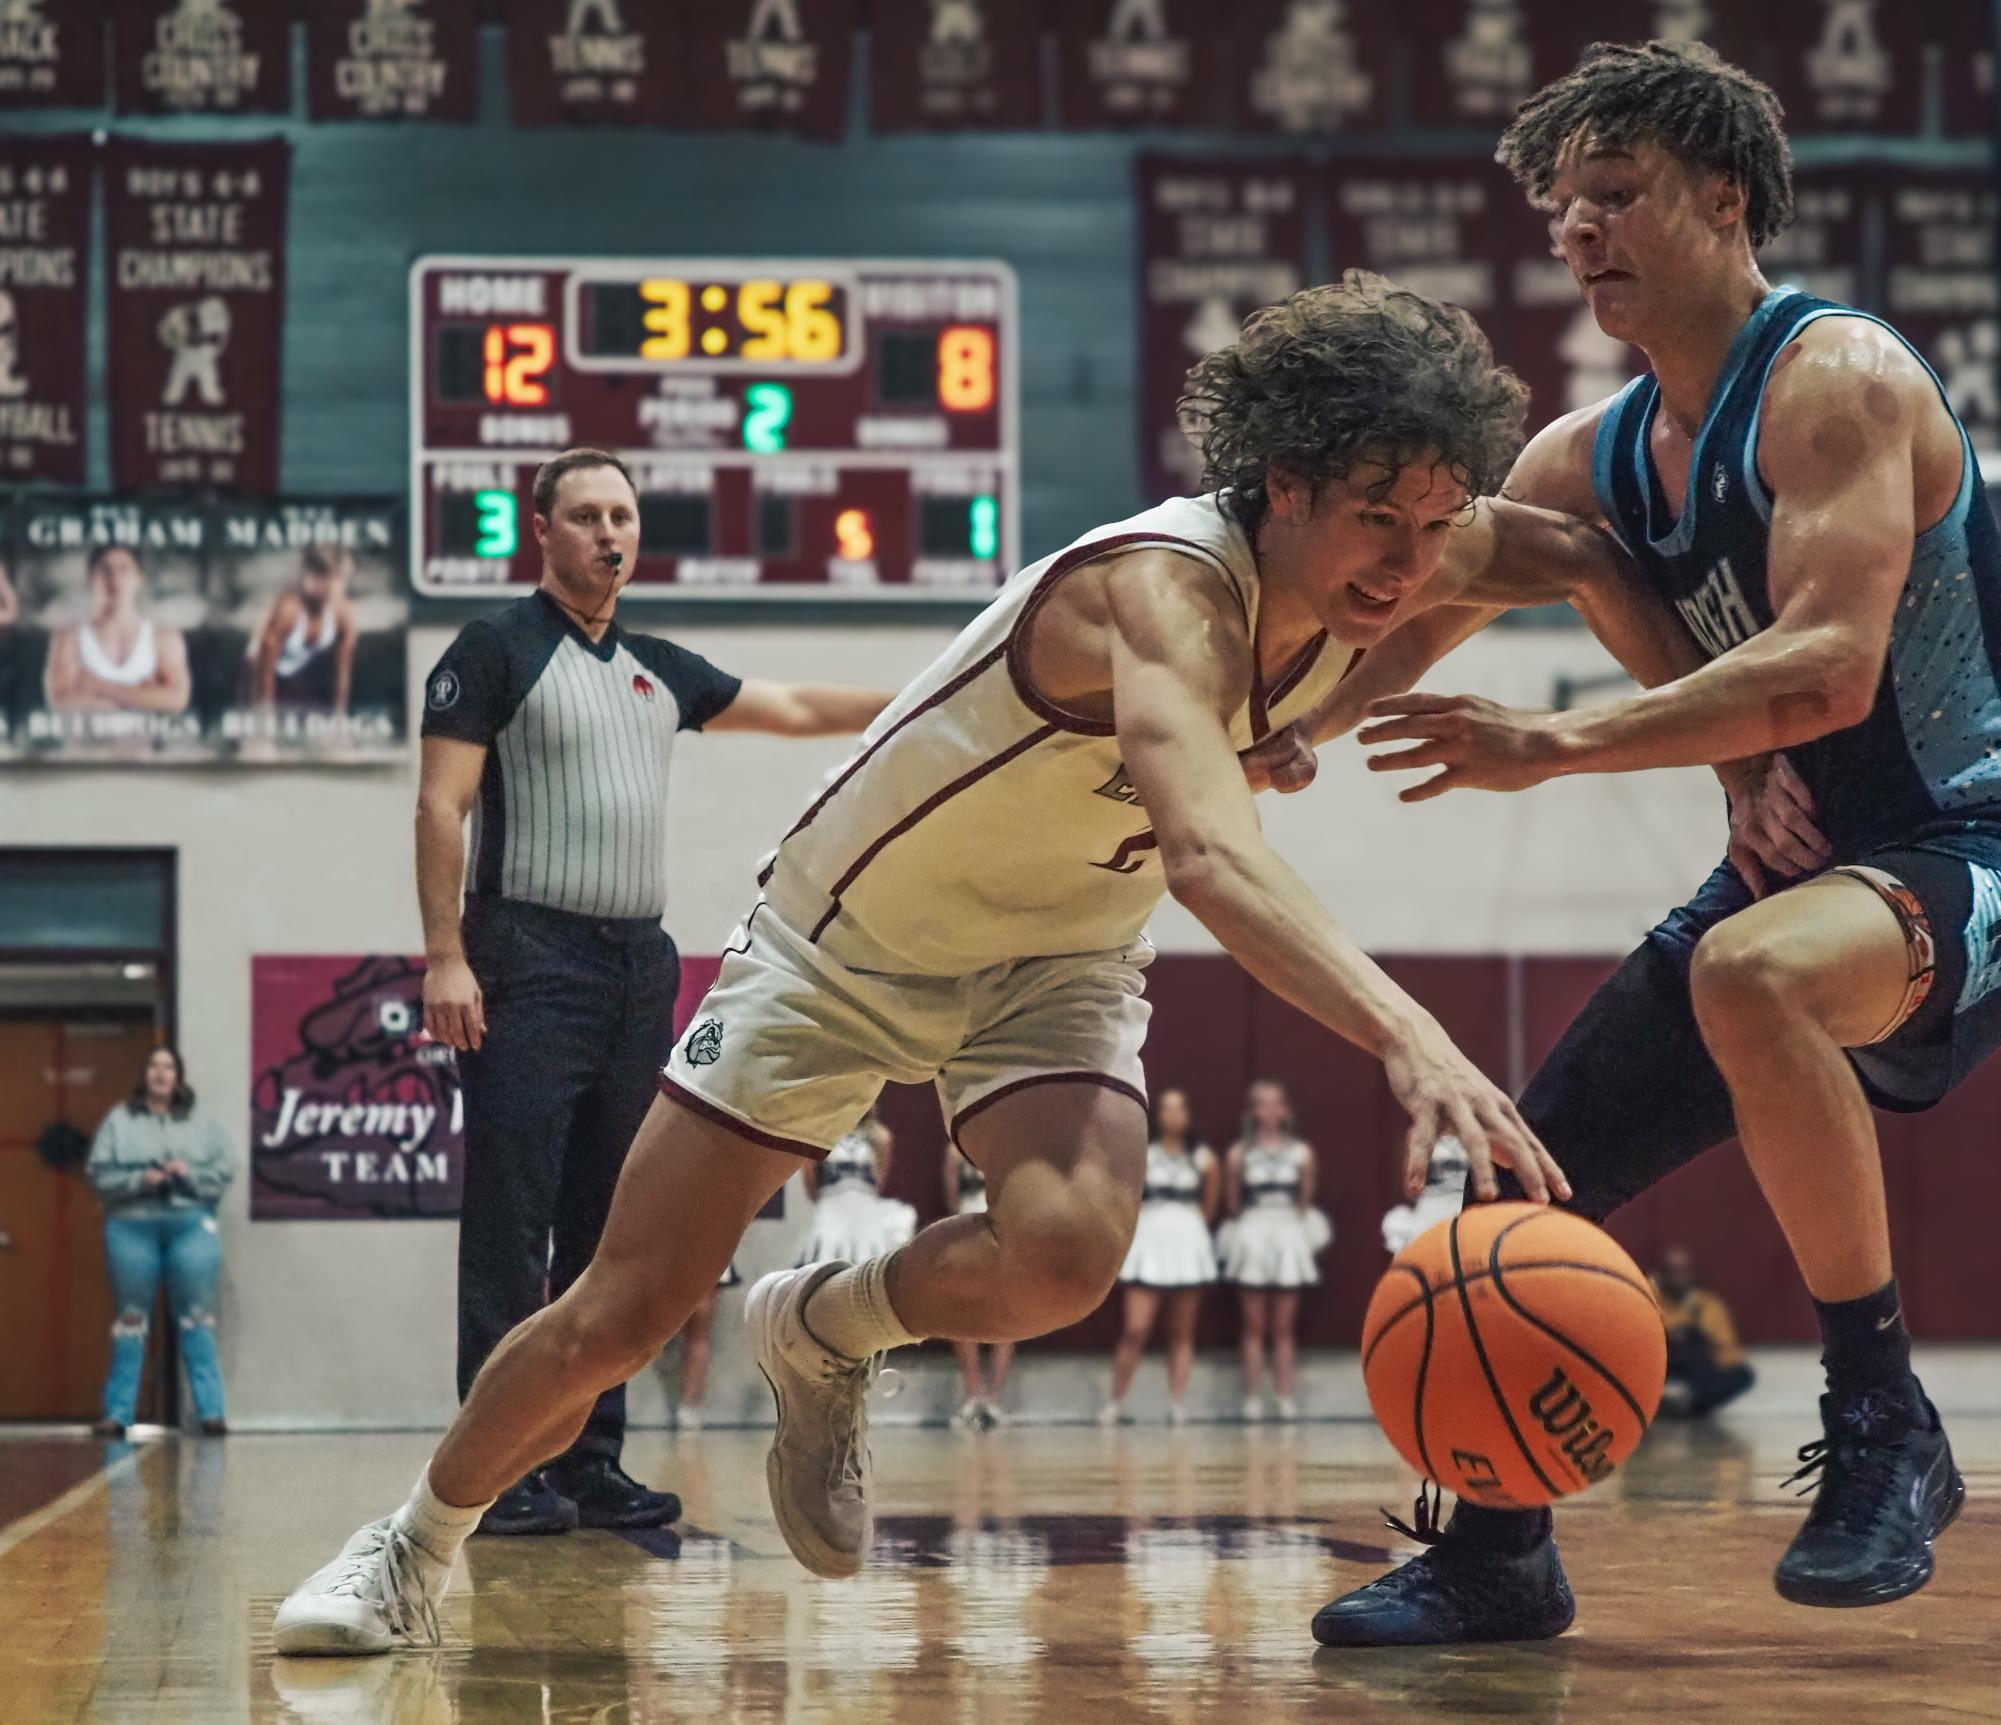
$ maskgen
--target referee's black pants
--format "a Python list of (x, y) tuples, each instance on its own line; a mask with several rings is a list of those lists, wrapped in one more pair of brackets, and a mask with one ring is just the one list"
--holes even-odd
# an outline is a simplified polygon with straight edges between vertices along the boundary
[[(487, 1028), (479, 1051), (459, 1054), (465, 1108), (465, 1160), (459, 1250), (457, 1379), (461, 1401), (487, 1357), (510, 1330), (563, 1293), (587, 1266), (599, 1242), (623, 1160), (656, 1091), (658, 1073), (671, 1051), (679, 959), (671, 939), (654, 920), (598, 919), (507, 899), (469, 899), (464, 924), (465, 953), (483, 992)], [(625, 1390), (622, 1384), (601, 1394), (569, 1456), (619, 1458), (625, 1428)]]

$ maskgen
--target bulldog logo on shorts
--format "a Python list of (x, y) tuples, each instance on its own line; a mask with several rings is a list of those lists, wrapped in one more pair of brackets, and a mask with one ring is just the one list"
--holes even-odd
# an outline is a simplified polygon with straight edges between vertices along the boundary
[(684, 1056), (690, 1065), (698, 1066), (715, 1063), (719, 1059), (724, 1028), (720, 1019), (711, 1018), (701, 1022), (692, 1030), (684, 1045)]

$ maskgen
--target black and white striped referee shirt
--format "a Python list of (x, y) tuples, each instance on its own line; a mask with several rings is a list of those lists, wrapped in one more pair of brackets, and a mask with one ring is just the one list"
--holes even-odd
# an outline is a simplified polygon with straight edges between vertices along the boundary
[(427, 678), (422, 733), (483, 745), (488, 750), (474, 811), (466, 888), (469, 896), (501, 897), (603, 918), (657, 918), (664, 914), (667, 876), (665, 828), (669, 765), (676, 732), (699, 729), (733, 702), (742, 684), (700, 656), (665, 640), (624, 630), (615, 620), (596, 644), (539, 588), (534, 594), (464, 628)]

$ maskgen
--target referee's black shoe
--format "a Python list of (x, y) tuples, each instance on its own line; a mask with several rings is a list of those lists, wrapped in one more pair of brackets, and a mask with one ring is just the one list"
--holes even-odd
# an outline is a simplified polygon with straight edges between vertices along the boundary
[(528, 1474), (488, 1507), (478, 1526), (477, 1533), (489, 1535), (540, 1535), (565, 1533), (579, 1526), (579, 1510), (573, 1501), (557, 1492), (539, 1471)]
[(1570, 1627), (1576, 1611), (1545, 1511), (1501, 1517), (1490, 1511), (1468, 1515), (1464, 1505), (1443, 1530), (1436, 1528), (1436, 1509), (1421, 1492), (1415, 1528), (1390, 1517), (1388, 1525), (1430, 1547), (1395, 1570), (1323, 1607), (1311, 1623), (1314, 1640), (1327, 1647), (1372, 1647), (1526, 1641), (1552, 1638)]
[(1817, 1478), (1817, 1492), (1807, 1520), (1776, 1570), (1777, 1592), (1793, 1603), (1823, 1607), (1859, 1607), (1888, 1603), (1919, 1591), (1933, 1575), (1933, 1541), (1958, 1516), (1966, 1492), (1935, 1409), (1913, 1379), (1906, 1393), (1876, 1391), (1839, 1399), (1832, 1392), (1820, 1398), (1824, 1436), (1797, 1451), (1802, 1466), (1786, 1483)]
[(553, 1488), (575, 1504), (578, 1525), (585, 1528), (633, 1530), (665, 1526), (681, 1518), (682, 1501), (672, 1493), (653, 1491), (626, 1475), (616, 1461), (608, 1456), (558, 1460), (545, 1470)]

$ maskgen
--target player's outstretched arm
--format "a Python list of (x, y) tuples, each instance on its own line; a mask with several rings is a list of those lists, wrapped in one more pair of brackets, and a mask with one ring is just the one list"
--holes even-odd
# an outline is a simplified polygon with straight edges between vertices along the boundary
[(1563, 1177), (1506, 1098), (1453, 1044), (1438, 1024), (1341, 930), (1266, 841), (1224, 721), (1250, 683), (1252, 647), (1240, 612), (1222, 581), (1208, 566), (1170, 554), (1122, 558), (1105, 570), (1115, 719), (1125, 767), (1153, 826), (1170, 890), (1260, 982), (1341, 1036), (1381, 1058), (1393, 1092), (1413, 1121), (1407, 1144), (1406, 1185), (1420, 1187), (1432, 1147), (1448, 1131), (1479, 1147), (1473, 1153), (1473, 1189), (1482, 1196), (1495, 1195), (1494, 1162), (1510, 1165), (1531, 1198), (1568, 1195)]

